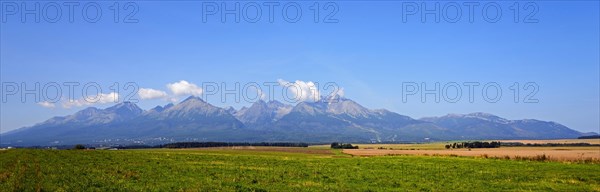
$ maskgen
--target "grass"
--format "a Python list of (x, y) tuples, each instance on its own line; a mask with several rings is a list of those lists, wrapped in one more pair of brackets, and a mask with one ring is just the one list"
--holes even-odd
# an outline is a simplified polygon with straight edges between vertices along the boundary
[(298, 152), (218, 149), (206, 150), (179, 150), (165, 149), (108, 151), (15, 149), (0, 151), (0, 191), (252, 191), (443, 191), (454, 190), (489, 191), (531, 191), (600, 191), (600, 167), (596, 164), (586, 164), (534, 161), (529, 161), (441, 156), (398, 156), (354, 157), (342, 153), (338, 150), (320, 154)]

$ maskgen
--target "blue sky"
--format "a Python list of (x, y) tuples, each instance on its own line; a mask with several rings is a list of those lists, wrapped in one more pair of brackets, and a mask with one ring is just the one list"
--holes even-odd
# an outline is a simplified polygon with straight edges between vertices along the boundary
[[(298, 1), (303, 12), (301, 20), (293, 24), (284, 20), (281, 7), (275, 8), (274, 23), (269, 23), (265, 7), (260, 21), (251, 24), (242, 19), (238, 24), (231, 15), (222, 23), (219, 15), (209, 15), (206, 22), (202, 21), (203, 2), (188, 2), (147, 1), (137, 3), (139, 10), (134, 17), (139, 23), (114, 23), (110, 6), (113, 2), (99, 3), (103, 12), (102, 18), (96, 23), (85, 22), (80, 14), (75, 14), (73, 23), (68, 22), (66, 9), (58, 23), (34, 22), (32, 16), (23, 24), (19, 15), (6, 15), (5, 9), (2, 15), (7, 21), (0, 24), (0, 47), (1, 81), (23, 83), (33, 86), (34, 83), (97, 82), (106, 94), (113, 83), (135, 82), (141, 88), (149, 88), (167, 93), (169, 98), (140, 100), (138, 104), (145, 109), (169, 103), (169, 99), (183, 99), (185, 94), (176, 96), (167, 85), (183, 80), (201, 87), (202, 82), (232, 83), (295, 81), (324, 83), (334, 82), (344, 89), (344, 95), (370, 108), (383, 108), (415, 118), (456, 113), (487, 112), (511, 119), (532, 118), (557, 122), (583, 132), (599, 131), (600, 117), (600, 54), (599, 3), (595, 1), (562, 1), (536, 2), (538, 10), (533, 17), (538, 23), (522, 23), (523, 18), (533, 9), (524, 9), (525, 2), (520, 2), (520, 22), (516, 23), (510, 6), (515, 2), (503, 1), (498, 2), (503, 13), (499, 22), (491, 23), (484, 20), (481, 7), (488, 2), (483, 2), (475, 11), (473, 23), (468, 21), (467, 12), (463, 7), (461, 20), (453, 24), (442, 19), (438, 24), (430, 14), (424, 24), (419, 15), (409, 15), (403, 23), (402, 2), (384, 1), (351, 1), (335, 2), (339, 11), (334, 16), (338, 23), (315, 23), (310, 7), (315, 1)], [(6, 96), (7, 102), (2, 104), (0, 133), (35, 124), (51, 117), (71, 114), (88, 106), (108, 107), (111, 103), (76, 106), (65, 108), (58, 102), (54, 108), (44, 107), (34, 101), (20, 102), (20, 96)], [(431, 96), (424, 104), (418, 96), (409, 96), (406, 103), (402, 101), (402, 82), (414, 82), (432, 87), (438, 81), (442, 86), (451, 82), (477, 82), (481, 84), (475, 91), (475, 102), (469, 102), (463, 86), (463, 98), (455, 103), (443, 101), (436, 103)], [(535, 82), (539, 89), (534, 97), (539, 103), (515, 103), (510, 88), (516, 81), (521, 85), (520, 100), (529, 92), (521, 87), (528, 82)], [(499, 83), (503, 93), (500, 102), (490, 103), (483, 100), (481, 86), (491, 82)], [(240, 107), (250, 105), (244, 102), (236, 103), (231, 97), (225, 103), (213, 98), (210, 102), (215, 105)], [(320, 20), (330, 11), (322, 8), (326, 2), (318, 1), (321, 7)], [(120, 19), (125, 16), (128, 10), (121, 10)], [(440, 1), (440, 6), (449, 5), (447, 1)], [(248, 1), (240, 1), (241, 6), (247, 5)], [(429, 2), (424, 6), (433, 6), (435, 2)], [(75, 12), (80, 13), (82, 4)], [(236, 3), (228, 1), (226, 6)]]

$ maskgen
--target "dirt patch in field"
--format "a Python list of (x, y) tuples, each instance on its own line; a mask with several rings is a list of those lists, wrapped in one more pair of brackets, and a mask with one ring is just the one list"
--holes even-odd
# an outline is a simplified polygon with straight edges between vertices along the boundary
[(369, 149), (347, 149), (343, 150), (344, 153), (357, 156), (372, 156), (395, 155), (449, 155), (482, 157), (482, 156), (502, 158), (508, 157), (512, 158), (521, 157), (534, 157), (542, 155), (547, 156), (550, 160), (567, 161), (587, 160), (591, 159), (596, 160), (600, 160), (600, 147), (583, 147), (579, 148), (571, 147), (567, 148), (553, 147), (501, 147), (503, 148), (481, 149), (471, 149), (470, 151), (467, 149), (441, 150), (391, 150)]

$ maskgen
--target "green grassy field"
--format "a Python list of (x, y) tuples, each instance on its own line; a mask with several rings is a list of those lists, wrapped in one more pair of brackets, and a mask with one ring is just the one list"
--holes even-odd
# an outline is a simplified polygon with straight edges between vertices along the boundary
[(497, 191), (546, 191), (550, 190), (565, 191), (600, 191), (600, 164), (584, 164), (506, 160), (458, 157), (415, 156), (352, 157), (341, 153), (337, 150), (302, 148), (304, 149), (264, 150), (258, 149), (252, 150), (210, 149), (198, 150), (173, 150), (169, 149), (104, 151), (82, 150), (41, 150), (21, 149), (0, 151), (0, 191), (327, 191), (404, 191), (408, 190), (429, 191), (467, 190), (476, 191), (486, 190)]

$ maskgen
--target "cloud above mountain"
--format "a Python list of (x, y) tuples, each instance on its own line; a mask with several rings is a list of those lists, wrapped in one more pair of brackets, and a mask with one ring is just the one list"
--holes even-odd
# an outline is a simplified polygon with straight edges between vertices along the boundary
[[(331, 96), (336, 95), (344, 97), (344, 89), (336, 86), (331, 92), (332, 88), (329, 84), (320, 84), (316, 82), (297, 80), (292, 82), (278, 78), (277, 82), (271, 82), (279, 88), (271, 89), (263, 89), (260, 84), (256, 83), (251, 86), (242, 88), (237, 88), (242, 96), (251, 97), (249, 101), (253, 102), (259, 100), (275, 99), (275, 92), (279, 92), (283, 93), (283, 100), (290, 103), (307, 102), (313, 102), (321, 100), (323, 96)], [(124, 98), (131, 102), (136, 102), (139, 100), (148, 100), (159, 99), (171, 102), (176, 102), (185, 96), (195, 96), (199, 97), (206, 94), (201, 86), (186, 80), (182, 80), (165, 84), (165, 89), (145, 87), (137, 89), (137, 98), (131, 98), (137, 100), (133, 101), (128, 97)], [(47, 101), (38, 102), (37, 105), (46, 108), (54, 108), (58, 106), (66, 108), (90, 106), (109, 103), (123, 102), (123, 98), (119, 97), (119, 92), (111, 92), (109, 93), (99, 93), (95, 95), (88, 95), (78, 98), (62, 98), (62, 101), (53, 102)], [(257, 95), (243, 95), (249, 91), (255, 91)], [(217, 88), (218, 91), (223, 88)]]
[(64, 108), (78, 107), (87, 106), (98, 104), (115, 103), (119, 102), (119, 94), (115, 92), (110, 92), (112, 93), (99, 93), (95, 95), (88, 95), (84, 97), (77, 99), (64, 101), (61, 106)]
[(288, 100), (292, 100), (296, 102), (309, 101), (317, 101), (320, 99), (320, 95), (319, 88), (315, 83), (311, 81), (305, 82), (306, 81), (297, 80), (294, 82), (289, 82), (282, 79), (278, 79), (278, 81), (279, 85), (285, 88), (284, 91), (288, 91), (293, 94), (293, 97), (289, 96), (285, 99)]
[(55, 104), (51, 102), (47, 101), (41, 101), (43, 102), (38, 102), (37, 104), (43, 107), (48, 108), (55, 108)]
[(168, 94), (167, 93), (163, 91), (150, 88), (140, 88), (138, 92), (138, 95), (140, 99), (154, 99), (167, 98), (168, 96)]
[(180, 81), (166, 84), (166, 86), (172, 94), (168, 94), (167, 92), (161, 90), (150, 88), (140, 88), (138, 92), (139, 98), (144, 100), (151, 99), (167, 99), (171, 101), (177, 101), (176, 97), (181, 96), (193, 95), (194, 96), (200, 96), (203, 92), (202, 88), (193, 83), (189, 82), (185, 80), (180, 80)]
[(167, 84), (167, 88), (174, 94), (178, 96), (186, 95), (190, 95), (199, 96), (204, 92), (201, 88), (194, 84), (184, 80), (181, 80), (181, 81), (173, 83)]
[[(186, 96), (188, 95), (199, 96), (204, 92), (201, 88), (195, 84), (184, 80), (179, 80), (181, 81), (165, 84), (170, 93), (159, 89), (147, 88), (139, 88), (137, 94), (140, 100), (160, 99), (164, 99), (169, 101), (174, 102), (178, 101), (180, 96)], [(74, 107), (78, 107), (89, 106), (100, 104), (114, 103), (121, 102), (118, 92), (112, 92), (108, 93), (100, 93), (93, 95), (86, 95), (80, 98), (73, 98), (71, 99), (63, 98), (62, 101), (58, 101), (61, 105), (61, 107), (66, 109)], [(57, 102), (43, 101), (36, 103), (40, 106), (46, 108), (55, 108)]]

